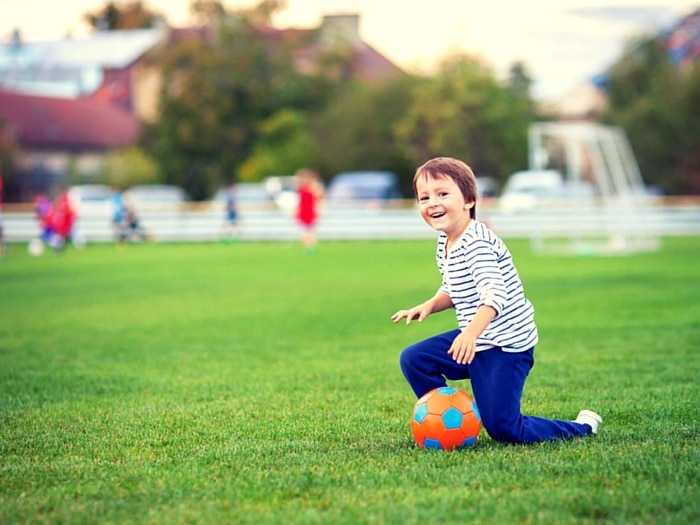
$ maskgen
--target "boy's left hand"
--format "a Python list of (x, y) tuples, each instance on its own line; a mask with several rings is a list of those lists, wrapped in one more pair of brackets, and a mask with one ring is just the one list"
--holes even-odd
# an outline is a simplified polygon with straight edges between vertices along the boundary
[(469, 364), (473, 361), (476, 351), (476, 337), (468, 332), (462, 331), (454, 340), (448, 352), (458, 364)]

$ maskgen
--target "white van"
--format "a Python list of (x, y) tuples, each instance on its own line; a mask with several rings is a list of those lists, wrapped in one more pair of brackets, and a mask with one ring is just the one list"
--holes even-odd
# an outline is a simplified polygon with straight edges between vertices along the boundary
[(96, 184), (72, 185), (68, 190), (68, 196), (72, 205), (79, 217), (82, 215), (110, 215), (112, 208), (111, 200), (112, 198), (112, 189), (106, 185)]
[(541, 199), (561, 197), (565, 195), (565, 187), (563, 178), (560, 172), (556, 170), (525, 170), (513, 173), (508, 179), (499, 200), (499, 208), (506, 212), (516, 212), (529, 211), (536, 208)]

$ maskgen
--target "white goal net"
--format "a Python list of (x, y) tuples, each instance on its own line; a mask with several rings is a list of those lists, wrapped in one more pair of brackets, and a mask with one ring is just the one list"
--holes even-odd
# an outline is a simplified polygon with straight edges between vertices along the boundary
[(540, 227), (534, 228), (531, 240), (534, 249), (539, 252), (571, 253), (585, 255), (609, 253), (629, 253), (657, 250), (661, 239), (655, 230), (653, 216), (653, 202), (646, 189), (635, 157), (626, 135), (621, 128), (585, 122), (544, 122), (533, 124), (529, 130), (529, 162), (531, 170), (557, 169), (564, 177), (564, 194), (562, 198), (542, 203), (536, 212), (541, 218)]

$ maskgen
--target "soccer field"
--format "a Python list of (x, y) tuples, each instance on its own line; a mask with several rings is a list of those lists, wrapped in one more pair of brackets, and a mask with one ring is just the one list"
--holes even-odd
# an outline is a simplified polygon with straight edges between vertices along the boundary
[[(454, 313), (444, 312), (408, 327), (391, 323), (390, 314), (428, 298), (440, 285), (432, 241), (322, 243), (317, 253), (307, 255), (294, 243), (100, 245), (32, 258), (23, 245), (14, 245), (0, 265), (0, 523), (427, 524), (585, 524), (589, 523), (684, 524), (700, 522), (700, 265), (700, 237), (666, 239), (661, 252), (622, 257), (546, 257), (533, 255), (526, 240), (509, 242), (528, 296), (535, 306), (540, 335), (535, 364), (523, 396), (524, 413), (571, 420), (584, 407), (600, 412), (604, 420), (597, 437), (527, 446), (509, 446), (492, 441), (482, 429), (477, 447), (449, 452), (423, 450), (414, 444), (408, 421), (415, 400), (398, 367), (399, 351), (416, 340), (455, 327)], [(471, 392), (466, 381), (454, 384)]]

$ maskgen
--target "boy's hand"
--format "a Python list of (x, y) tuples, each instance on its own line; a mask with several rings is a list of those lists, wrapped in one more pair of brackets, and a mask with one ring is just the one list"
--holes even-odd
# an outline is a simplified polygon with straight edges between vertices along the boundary
[(467, 331), (462, 331), (454, 340), (448, 352), (453, 358), (453, 360), (460, 364), (469, 364), (473, 361), (476, 351), (476, 337)]
[(411, 320), (417, 319), (420, 323), (431, 313), (429, 307), (424, 303), (407, 310), (400, 310), (394, 314), (393, 314), (391, 318), (394, 323), (396, 323), (402, 319), (406, 318), (406, 325), (410, 324)]

